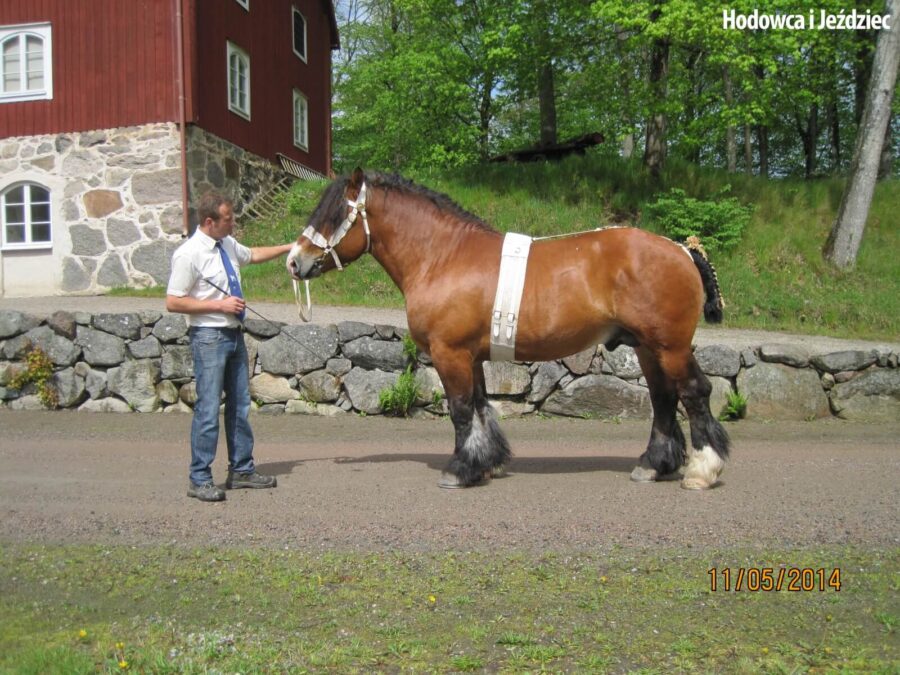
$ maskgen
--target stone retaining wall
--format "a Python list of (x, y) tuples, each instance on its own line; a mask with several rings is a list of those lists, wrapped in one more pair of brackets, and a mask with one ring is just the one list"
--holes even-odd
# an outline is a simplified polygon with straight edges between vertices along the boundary
[[(42, 409), (34, 384), (15, 391), (9, 383), (26, 368), (25, 356), (37, 345), (53, 360), (54, 373), (50, 382), (61, 407), (83, 411), (190, 412), (195, 399), (192, 362), (184, 316), (151, 312), (118, 314), (56, 313), (46, 319), (3, 309), (0, 313), (0, 403), (12, 409)], [(284, 326), (253, 319), (246, 321), (246, 340), (250, 354), (251, 394), (259, 414), (308, 414), (337, 416), (349, 413), (380, 414), (379, 391), (394, 384), (408, 365), (401, 328), (352, 322), (329, 325)], [(761, 419), (808, 420), (833, 416), (864, 421), (895, 421), (900, 418), (900, 371), (897, 353), (877, 350), (809, 353), (794, 345), (762, 344), (738, 350), (721, 345), (704, 346), (695, 351), (700, 366), (713, 383), (712, 412), (721, 411), (729, 391), (736, 390), (748, 398), (748, 417)], [(649, 394), (633, 349), (623, 346), (611, 352), (601, 346), (558, 361), (535, 363), (485, 363), (487, 393), (502, 416), (541, 414), (611, 419), (651, 417)], [(440, 415), (448, 412), (440, 381), (427, 356), (421, 354), (414, 365), (421, 392), (412, 416)]]

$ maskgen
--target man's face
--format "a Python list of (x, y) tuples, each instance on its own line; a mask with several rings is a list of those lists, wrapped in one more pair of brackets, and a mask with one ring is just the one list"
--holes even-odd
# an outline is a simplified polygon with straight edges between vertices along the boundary
[(206, 218), (203, 224), (205, 233), (217, 241), (222, 239), (227, 236), (231, 235), (234, 227), (234, 218), (233, 209), (230, 204), (225, 203), (220, 205), (218, 210), (219, 216), (218, 221), (211, 218)]

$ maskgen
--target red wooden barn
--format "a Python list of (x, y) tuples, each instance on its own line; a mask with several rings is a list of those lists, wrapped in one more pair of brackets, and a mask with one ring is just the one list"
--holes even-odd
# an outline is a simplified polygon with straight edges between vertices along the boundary
[(233, 197), (240, 214), (258, 196), (286, 179), (329, 175), (331, 171), (331, 52), (339, 46), (334, 9), (330, 0), (2, 0), (0, 10), (0, 295), (95, 293), (119, 285), (165, 284), (172, 252), (190, 227), (190, 206), (204, 190), (216, 188)]

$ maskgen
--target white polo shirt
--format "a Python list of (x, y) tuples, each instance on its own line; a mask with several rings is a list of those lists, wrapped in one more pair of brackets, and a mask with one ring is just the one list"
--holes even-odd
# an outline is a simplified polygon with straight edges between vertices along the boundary
[[(176, 250), (172, 258), (170, 279), (167, 290), (168, 295), (183, 297), (189, 296), (198, 300), (223, 299), (227, 296), (207, 282), (207, 278), (222, 289), (228, 290), (228, 279), (219, 250), (215, 247), (216, 241), (198, 228), (193, 235)], [(193, 327), (224, 327), (233, 328), (241, 326), (235, 314), (218, 312), (202, 314), (188, 314), (188, 324)], [(221, 240), (222, 246), (231, 262), (240, 281), (240, 267), (250, 263), (252, 254), (251, 249), (239, 243), (230, 235)]]

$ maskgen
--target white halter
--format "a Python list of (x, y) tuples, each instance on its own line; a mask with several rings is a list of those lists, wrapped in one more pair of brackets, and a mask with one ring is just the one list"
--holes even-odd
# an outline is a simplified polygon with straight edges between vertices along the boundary
[(362, 221), (366, 236), (366, 247), (365, 252), (369, 252), (371, 247), (370, 230), (367, 220), (366, 207), (366, 185), (364, 181), (356, 201), (347, 200), (351, 210), (347, 216), (336, 230), (332, 234), (328, 240), (310, 225), (303, 232), (301, 236), (308, 238), (312, 243), (323, 250), (323, 255), (331, 254), (338, 270), (343, 271), (343, 266), (336, 252), (335, 248), (349, 231), (355, 222), (358, 214), (362, 216)]
[[(362, 221), (366, 236), (366, 247), (365, 252), (369, 252), (371, 248), (371, 240), (365, 205), (366, 195), (366, 186), (363, 181), (357, 200), (346, 200), (351, 207), (351, 211), (327, 241), (324, 236), (311, 226), (307, 227), (301, 235), (307, 238), (315, 245), (324, 250), (322, 257), (330, 253), (338, 270), (343, 271), (343, 266), (335, 250), (336, 247), (355, 223), (358, 214), (362, 215)], [(305, 308), (302, 303), (298, 281), (293, 278), (293, 288), (299, 316), (305, 322), (309, 322), (311, 318), (311, 302), (308, 279), (304, 281), (306, 296)]]

